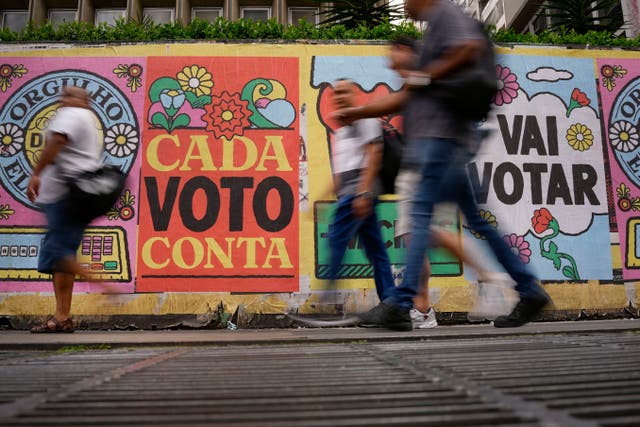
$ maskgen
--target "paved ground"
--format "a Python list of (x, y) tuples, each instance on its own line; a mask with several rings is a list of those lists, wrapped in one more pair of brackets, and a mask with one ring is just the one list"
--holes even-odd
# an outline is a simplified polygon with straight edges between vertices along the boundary
[(497, 330), (488, 325), (441, 327), (433, 330), (402, 333), (357, 328), (235, 331), (82, 332), (66, 335), (34, 335), (24, 332), (0, 331), (0, 426), (42, 426), (163, 425), (186, 426), (487, 426), (558, 426), (640, 426), (640, 320), (605, 321), (538, 323), (517, 329)]

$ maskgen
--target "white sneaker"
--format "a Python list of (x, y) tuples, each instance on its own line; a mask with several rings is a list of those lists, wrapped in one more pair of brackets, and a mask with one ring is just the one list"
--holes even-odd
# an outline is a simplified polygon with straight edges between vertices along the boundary
[(514, 283), (509, 276), (503, 277), (495, 273), (489, 280), (481, 281), (470, 284), (475, 287), (475, 305), (469, 312), (467, 317), (470, 322), (480, 322), (488, 320), (490, 321), (502, 315), (508, 314), (513, 307), (508, 294), (513, 291)]
[(428, 329), (437, 327), (438, 325), (436, 318), (436, 312), (431, 307), (425, 314), (417, 309), (414, 308), (410, 310), (410, 315), (413, 329)]

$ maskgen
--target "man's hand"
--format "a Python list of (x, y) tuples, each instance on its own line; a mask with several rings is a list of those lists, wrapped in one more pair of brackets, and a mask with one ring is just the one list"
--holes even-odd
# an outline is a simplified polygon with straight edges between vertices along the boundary
[(36, 175), (32, 175), (28, 184), (27, 191), (27, 196), (31, 202), (35, 202), (36, 199), (39, 194), (40, 186), (41, 182), (40, 177)]
[(349, 107), (345, 108), (339, 109), (330, 114), (330, 118), (337, 120), (340, 124), (345, 125), (349, 125), (360, 118), (357, 116), (358, 111), (358, 107)]
[(362, 219), (367, 217), (371, 213), (372, 205), (372, 201), (371, 197), (363, 196), (356, 196), (353, 201), (352, 206), (352, 210), (355, 217)]

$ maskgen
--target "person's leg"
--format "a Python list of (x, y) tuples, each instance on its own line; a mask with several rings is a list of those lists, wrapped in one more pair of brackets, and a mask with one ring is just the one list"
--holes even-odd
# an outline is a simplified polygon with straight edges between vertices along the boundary
[(53, 275), (53, 282), (56, 301), (56, 310), (54, 316), (58, 321), (64, 321), (70, 318), (71, 306), (74, 281), (74, 276), (72, 273), (60, 272), (55, 272)]
[[(424, 284), (421, 280), (426, 253), (431, 243), (431, 220), (434, 205), (442, 200), (443, 184), (443, 178), (451, 163), (451, 158), (455, 152), (454, 147), (455, 142), (451, 140), (439, 139), (429, 139), (422, 142), (426, 151), (421, 181), (414, 196), (411, 214), (411, 236), (407, 256), (407, 264), (402, 283), (396, 289), (395, 295), (387, 303), (397, 306), (404, 310), (408, 310), (413, 307), (413, 302), (418, 290)], [(424, 285), (424, 293), (428, 292), (428, 287)]]
[[(411, 201), (422, 176), (419, 170), (407, 169), (401, 169), (395, 181), (396, 192), (398, 199), (396, 203), (397, 213), (397, 223), (395, 229), (395, 238), (402, 238), (405, 248), (408, 248), (410, 243), (410, 219)], [(425, 256), (423, 276), (421, 281), (424, 285), (420, 287), (414, 301), (414, 307), (424, 313), (430, 308), (429, 303), (428, 282), (431, 271), (429, 259)]]
[(365, 252), (372, 265), (374, 273), (374, 280), (378, 296), (381, 301), (391, 296), (395, 287), (389, 257), (381, 233), (377, 215), (374, 208), (369, 216), (362, 221), (358, 234), (361, 238), (364, 246)]
[(497, 259), (516, 283), (515, 289), (520, 296), (520, 300), (511, 313), (507, 316), (499, 316), (494, 322), (495, 327), (515, 327), (523, 325), (533, 319), (551, 300), (544, 290), (538, 283), (536, 277), (519, 258), (512, 251), (496, 230), (485, 221), (479, 214), (468, 177), (466, 173), (466, 169), (461, 167), (451, 171), (452, 175), (449, 181), (456, 183), (454, 195), (465, 217), (470, 228), (483, 235)]
[[(353, 216), (352, 209), (353, 196), (344, 196), (338, 199), (329, 231), (329, 240), (328, 238), (330, 256), (329, 265), (329, 291), (336, 291), (336, 280), (338, 279), (344, 256), (348, 245), (351, 240), (356, 235), (360, 221)], [(337, 301), (329, 301), (330, 294), (323, 297), (323, 304), (341, 304)]]

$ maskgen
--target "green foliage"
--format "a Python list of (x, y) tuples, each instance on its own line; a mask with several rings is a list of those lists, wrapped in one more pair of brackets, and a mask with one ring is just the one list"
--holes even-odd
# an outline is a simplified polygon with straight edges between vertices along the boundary
[[(322, 20), (321, 24), (339, 24), (343, 25), (348, 29), (354, 29), (361, 26), (374, 27), (386, 21), (400, 19), (404, 17), (401, 5), (391, 5), (389, 1), (367, 0), (339, 0), (331, 2), (325, 10), (319, 13)], [(317, 3), (327, 3), (323, 0), (311, 0)]]
[[(546, 0), (541, 7), (540, 16), (551, 18), (551, 30), (556, 30), (562, 27), (574, 30), (576, 33), (583, 34), (592, 31), (599, 31), (616, 32), (624, 23), (624, 19), (621, 7), (619, 7), (619, 0)], [(593, 17), (595, 13), (598, 17)]]
[[(66, 23), (55, 28), (49, 23), (37, 27), (30, 24), (21, 32), (15, 33), (8, 30), (0, 30), (0, 42), (54, 42), (58, 41), (83, 43), (140, 42), (192, 40), (324, 40), (328, 41), (341, 40), (391, 40), (400, 35), (416, 38), (420, 37), (420, 31), (410, 22), (402, 22), (394, 25), (388, 20), (383, 20), (375, 26), (361, 24), (351, 28), (341, 24), (315, 26), (302, 19), (297, 25), (285, 27), (274, 20), (259, 22), (242, 19), (235, 21), (229, 21), (223, 18), (218, 18), (212, 23), (196, 20), (185, 26), (179, 23), (157, 25), (148, 19), (142, 22), (120, 19), (112, 27), (104, 24), (96, 26), (85, 23)], [(616, 37), (609, 31), (589, 31), (583, 34), (567, 27), (561, 27), (536, 35), (515, 33), (511, 30), (492, 31), (492, 38), (497, 43), (569, 45), (634, 48), (640, 47), (640, 38), (632, 39)]]

